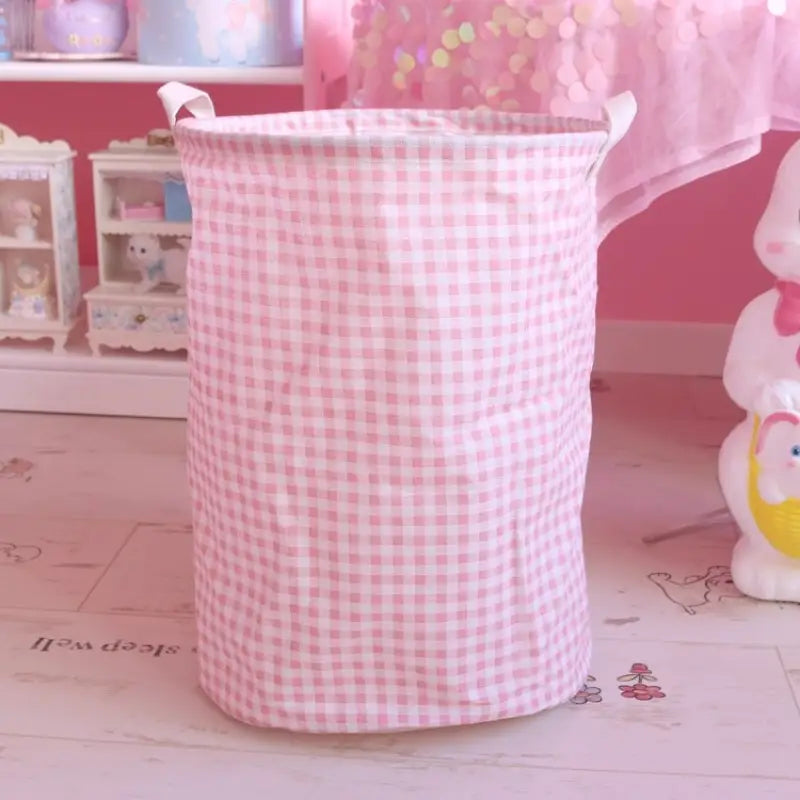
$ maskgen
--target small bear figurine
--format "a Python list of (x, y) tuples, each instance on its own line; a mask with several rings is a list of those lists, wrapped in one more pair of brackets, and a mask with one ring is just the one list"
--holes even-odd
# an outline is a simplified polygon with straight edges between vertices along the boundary
[(735, 327), (724, 367), (723, 382), (728, 395), (746, 414), (746, 418), (734, 429), (723, 444), (719, 455), (719, 479), (726, 503), (742, 534), (734, 549), (731, 570), (735, 586), (746, 595), (765, 600), (800, 602), (800, 140), (790, 148), (779, 167), (769, 201), (755, 232), (754, 247), (761, 262), (776, 278), (775, 286), (750, 302), (741, 314)]
[(170, 249), (163, 249), (158, 236), (151, 234), (135, 234), (130, 236), (128, 243), (128, 258), (141, 274), (141, 282), (138, 287), (139, 292), (145, 293), (162, 284), (171, 284), (177, 286), (179, 295), (183, 293), (186, 279), (186, 268), (190, 239), (185, 237), (177, 239), (177, 247)]
[(14, 236), (21, 241), (30, 242), (37, 241), (37, 229), (43, 209), (37, 204), (24, 198), (20, 198), (12, 201), (8, 205), (7, 210), (14, 232)]
[(34, 320), (47, 320), (54, 319), (57, 314), (53, 294), (53, 282), (52, 271), (49, 265), (32, 265), (17, 259), (13, 263), (13, 275), (8, 313), (12, 317)]

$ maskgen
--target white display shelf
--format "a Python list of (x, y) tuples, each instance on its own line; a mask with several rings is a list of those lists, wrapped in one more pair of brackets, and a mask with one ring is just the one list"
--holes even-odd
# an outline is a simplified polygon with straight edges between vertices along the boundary
[(171, 81), (205, 84), (293, 85), (303, 86), (304, 72), (302, 66), (284, 67), (243, 67), (239, 68), (219, 67), (161, 66), (140, 64), (134, 61), (95, 61), (91, 62), (61, 61), (11, 61), (0, 63), (0, 81), (11, 82), (73, 82), (96, 83), (164, 83)]
[(177, 301), (185, 303), (185, 294), (179, 294), (173, 291), (159, 291), (141, 292), (139, 288), (140, 284), (138, 280), (132, 281), (121, 280), (112, 282), (110, 281), (92, 288), (86, 294), (94, 299), (107, 300), (156, 306), (167, 304), (173, 304)]
[(69, 328), (65, 326), (58, 320), (52, 320), (40, 319), (36, 320), (19, 317), (14, 317), (7, 313), (0, 313), (0, 330), (7, 330), (9, 329), (32, 332), (46, 331), (59, 331), (68, 332)]
[(31, 241), (7, 236), (0, 236), (0, 250), (52, 250), (52, 243), (48, 241), (40, 240)]
[(101, 233), (108, 235), (126, 235), (140, 233), (149, 233), (161, 235), (192, 236), (192, 222), (186, 222), (123, 220), (107, 219), (101, 223)]

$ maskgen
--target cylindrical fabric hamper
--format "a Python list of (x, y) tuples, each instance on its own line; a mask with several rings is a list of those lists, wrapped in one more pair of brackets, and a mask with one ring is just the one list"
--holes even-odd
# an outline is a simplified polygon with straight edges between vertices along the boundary
[(630, 94), (611, 100), (603, 122), (532, 115), (461, 111), (348, 110), (217, 118), (207, 94), (170, 83), (159, 91), (173, 125), (181, 106), (197, 115), (174, 126), (195, 220), (187, 286), (190, 335), (189, 469), (193, 504), (200, 677), (203, 690), (228, 714), (255, 725), (315, 732), (366, 732), (475, 723), (534, 713), (569, 699), (588, 673), (590, 642), (580, 520), (591, 428), (589, 381), (593, 355), (596, 282), (595, 174), (608, 150), (627, 131), (636, 110)]

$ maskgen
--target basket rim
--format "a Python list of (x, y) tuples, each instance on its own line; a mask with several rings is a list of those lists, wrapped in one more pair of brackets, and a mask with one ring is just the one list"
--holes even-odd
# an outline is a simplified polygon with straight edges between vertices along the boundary
[[(407, 138), (409, 144), (427, 142), (464, 142), (485, 143), (491, 141), (512, 144), (547, 144), (558, 145), (584, 136), (590, 140), (607, 138), (610, 132), (607, 121), (572, 116), (562, 117), (536, 112), (513, 112), (479, 109), (430, 109), (371, 108), (367, 109), (332, 109), (280, 112), (271, 114), (218, 116), (210, 118), (182, 118), (176, 123), (175, 132), (179, 140), (187, 135), (191, 138), (236, 140), (242, 142), (253, 140), (304, 142), (310, 144), (339, 144), (351, 142), (364, 145), (394, 142), (399, 138)], [(315, 130), (306, 126), (310, 119), (323, 124), (326, 120), (339, 125), (354, 123), (349, 129), (345, 127), (338, 130)], [(297, 129), (256, 129), (258, 122), (296, 123)], [(500, 122), (531, 126), (531, 131), (503, 131)], [(456, 129), (423, 127), (432, 122), (456, 124)], [(222, 130), (220, 124), (242, 124), (243, 130)], [(396, 131), (376, 125), (393, 121), (399, 123)], [(376, 126), (372, 129), (356, 127), (359, 121)], [(537, 128), (543, 124), (552, 126), (552, 130)], [(497, 129), (484, 129), (493, 123), (497, 124)], [(408, 127), (399, 128), (402, 123), (410, 123)]]

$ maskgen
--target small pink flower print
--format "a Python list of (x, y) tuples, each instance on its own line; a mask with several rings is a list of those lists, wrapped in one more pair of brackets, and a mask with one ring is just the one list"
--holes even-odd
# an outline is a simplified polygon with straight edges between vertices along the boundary
[(602, 702), (601, 689), (595, 686), (588, 686), (584, 685), (584, 688), (577, 692), (571, 699), (572, 704), (581, 705), (588, 703), (597, 703)]
[(571, 698), (570, 702), (577, 705), (583, 705), (589, 703), (597, 703), (602, 702), (602, 691), (600, 687), (591, 685), (596, 682), (596, 678), (590, 674), (580, 690)]
[(667, 696), (661, 691), (661, 687), (652, 685), (636, 684), (637, 685), (619, 686), (621, 693), (621, 697), (635, 699), (641, 701), (648, 701), (654, 699), (663, 698)]
[(623, 682), (635, 682), (639, 683), (648, 682), (653, 682), (657, 680), (652, 674), (651, 670), (645, 664), (637, 663), (632, 665), (629, 673), (618, 677), (617, 680)]
[(658, 685), (652, 685), (658, 680), (646, 664), (637, 662), (632, 665), (629, 673), (619, 676), (617, 680), (629, 685), (620, 685), (621, 696), (625, 698), (646, 701), (667, 697)]

